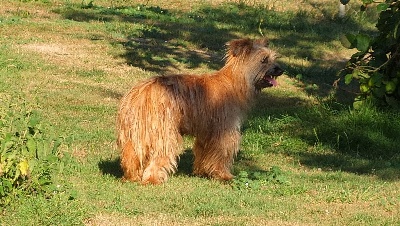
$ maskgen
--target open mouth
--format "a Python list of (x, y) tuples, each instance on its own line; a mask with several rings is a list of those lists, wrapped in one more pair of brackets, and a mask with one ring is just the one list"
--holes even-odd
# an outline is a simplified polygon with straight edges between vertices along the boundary
[(268, 86), (277, 86), (278, 84), (276, 80), (277, 77), (267, 76), (266, 76), (262, 79), (266, 82)]
[(278, 84), (276, 80), (277, 77), (283, 74), (284, 71), (280, 68), (279, 67), (275, 67), (272, 71), (272, 73), (270, 72), (264, 75), (265, 76), (256, 83), (256, 87), (257, 89), (261, 89), (269, 87), (277, 86)]
[(278, 84), (276, 80), (276, 77), (274, 77), (266, 75), (267, 76), (265, 76), (260, 80), (256, 83), (256, 89), (260, 90), (261, 89), (269, 87), (277, 86)]

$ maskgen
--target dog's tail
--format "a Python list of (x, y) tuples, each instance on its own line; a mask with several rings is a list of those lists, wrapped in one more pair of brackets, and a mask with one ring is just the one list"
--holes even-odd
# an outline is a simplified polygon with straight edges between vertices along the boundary
[[(137, 181), (145, 179), (145, 170), (159, 170), (158, 174), (168, 174), (174, 172), (177, 167), (177, 157), (181, 149), (182, 138), (178, 130), (179, 116), (180, 115), (178, 105), (172, 93), (155, 79), (151, 79), (133, 88), (122, 98), (119, 109), (117, 123), (118, 138), (117, 143), (122, 151), (121, 160), (121, 165), (124, 171), (124, 177), (127, 179)], [(158, 162), (158, 166), (150, 166), (148, 162)]]

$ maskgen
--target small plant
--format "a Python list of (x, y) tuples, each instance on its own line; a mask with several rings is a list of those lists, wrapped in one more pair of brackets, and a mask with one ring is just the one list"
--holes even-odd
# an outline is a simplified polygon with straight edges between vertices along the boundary
[(348, 84), (353, 80), (357, 80), (359, 84), (359, 94), (354, 103), (354, 108), (367, 101), (379, 105), (400, 106), (400, 32), (399, 28), (400, 22), (400, 2), (396, 0), (388, 0), (381, 2), (376, 2), (372, 0), (362, 0), (363, 4), (360, 11), (365, 11), (367, 7), (373, 3), (379, 3), (376, 9), (380, 12), (378, 21), (376, 25), (379, 33), (377, 37), (372, 37), (366, 34), (348, 34), (342, 38), (343, 45), (348, 48), (356, 48), (358, 52), (353, 54), (342, 73), (345, 79), (345, 83)]
[(0, 206), (4, 206), (10, 203), (13, 198), (24, 192), (30, 194), (41, 194), (49, 198), (56, 188), (52, 183), (51, 175), (54, 168), (59, 163), (58, 149), (61, 143), (61, 139), (56, 137), (52, 134), (45, 133), (46, 125), (41, 123), (38, 111), (32, 110), (30, 106), (23, 100), (17, 100), (12, 97), (8, 104), (0, 95), (1, 104), (0, 107)]
[(267, 183), (271, 183), (284, 184), (288, 182), (286, 176), (282, 170), (278, 167), (277, 166), (273, 166), (269, 171), (253, 171), (255, 172), (240, 171), (234, 180), (232, 184), (233, 188), (240, 190), (252, 189), (253, 190), (259, 190), (266, 186)]

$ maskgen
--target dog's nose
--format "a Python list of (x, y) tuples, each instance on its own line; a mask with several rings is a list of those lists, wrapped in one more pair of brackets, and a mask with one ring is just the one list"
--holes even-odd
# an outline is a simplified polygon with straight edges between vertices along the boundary
[(284, 72), (285, 71), (278, 66), (275, 66), (273, 70), (274, 71), (274, 75), (278, 76), (283, 74)]

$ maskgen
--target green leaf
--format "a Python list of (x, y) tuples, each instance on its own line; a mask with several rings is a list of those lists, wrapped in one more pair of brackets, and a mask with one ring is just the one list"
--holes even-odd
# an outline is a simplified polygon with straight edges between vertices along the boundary
[(352, 44), (345, 35), (341, 35), (340, 37), (340, 41), (342, 45), (346, 48), (350, 49), (352, 48)]
[(2, 152), (4, 152), (4, 153), (14, 145), (14, 141), (10, 141), (12, 140), (8, 141), (7, 141), (2, 144)]
[(341, 44), (346, 48), (351, 49), (355, 47), (356, 45), (356, 36), (352, 34), (348, 34), (344, 35), (341, 35), (340, 38)]
[(52, 153), (55, 154), (56, 154), (58, 149), (62, 143), (62, 139), (60, 138), (56, 139), (55, 140), (53, 146)]
[(371, 87), (380, 87), (382, 84), (382, 75), (378, 73), (374, 73), (376, 74), (372, 75), (368, 82), (368, 85)]
[(23, 176), (24, 176), (28, 175), (29, 169), (29, 164), (27, 160), (22, 160), (24, 161), (21, 161), (18, 165), (20, 171)]
[(356, 45), (357, 50), (362, 51), (360, 52), (364, 52), (368, 51), (368, 50), (370, 46), (371, 38), (367, 35), (363, 34), (359, 34), (356, 36), (357, 42), (357, 47)]
[(386, 92), (386, 93), (391, 94), (396, 90), (396, 83), (393, 81), (388, 81), (386, 84), (385, 88)]
[(361, 109), (364, 104), (364, 101), (359, 99), (356, 99), (353, 104), (354, 109), (357, 109), (355, 110), (360, 109)]
[(35, 153), (39, 156), (43, 156), (41, 155), (45, 152), (44, 150), (45, 146), (44, 148), (44, 142), (43, 140), (39, 140), (36, 145), (37, 145), (37, 153)]
[(260, 180), (262, 178), (262, 174), (259, 172), (254, 172), (253, 174), (253, 178), (256, 180)]
[(69, 192), (69, 196), (68, 200), (75, 200), (78, 196), (78, 192), (76, 190), (72, 190)]
[(362, 0), (363, 4), (366, 5), (374, 3), (373, 2), (373, 0)]
[(238, 177), (241, 178), (248, 178), (248, 173), (245, 171), (240, 171)]
[(35, 158), (31, 159), (30, 159), (28, 163), (29, 169), (30, 172), (34, 171), (34, 170), (36, 167), (38, 163), (37, 159)]
[(5, 193), (4, 188), (1, 181), (0, 182), (1, 182), (0, 185), (0, 197), (5, 196)]
[(20, 169), (18, 167), (15, 172), (13, 181), (16, 181), (19, 177), (21, 173)]
[(48, 185), (52, 184), (51, 183), (51, 180), (48, 179), (43, 177), (40, 177), (38, 180), (39, 185), (43, 186)]
[(34, 127), (40, 122), (40, 117), (38, 111), (34, 111), (36, 110), (32, 111), (30, 116), (29, 123), (28, 125), (33, 128)]
[(370, 78), (369, 74), (367, 74), (362, 71), (358, 69), (354, 69), (352, 73), (353, 78), (361, 80), (360, 82), (362, 82), (362, 79), (368, 79)]
[(350, 84), (353, 78), (353, 75), (351, 74), (347, 74), (345, 77), (345, 84), (348, 84), (346, 85)]
[(383, 98), (385, 94), (385, 88), (383, 87), (376, 87), (378, 88), (374, 88), (372, 91), (375, 96), (379, 98)]
[(28, 149), (28, 150), (31, 154), (35, 152), (37, 148), (37, 147), (36, 143), (34, 139), (31, 138), (27, 140), (26, 145)]
[(381, 3), (377, 5), (377, 8), (378, 12), (385, 11), (389, 8), (390, 5), (386, 3)]
[(58, 161), (58, 157), (52, 154), (47, 154), (49, 155), (45, 156), (45, 160), (46, 160), (50, 163), (56, 163)]
[(11, 191), (12, 189), (12, 181), (9, 179), (6, 179), (2, 180), (3, 189), (6, 191)]
[(360, 87), (360, 91), (363, 93), (367, 93), (370, 89), (370, 87), (369, 86), (365, 84), (361, 84)]

